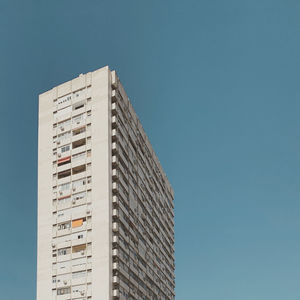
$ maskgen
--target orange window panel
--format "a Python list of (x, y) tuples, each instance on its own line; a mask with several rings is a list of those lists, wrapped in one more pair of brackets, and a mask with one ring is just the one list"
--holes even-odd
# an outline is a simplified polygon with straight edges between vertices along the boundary
[(72, 228), (79, 227), (83, 225), (83, 219), (79, 219), (77, 220), (73, 220), (72, 223)]

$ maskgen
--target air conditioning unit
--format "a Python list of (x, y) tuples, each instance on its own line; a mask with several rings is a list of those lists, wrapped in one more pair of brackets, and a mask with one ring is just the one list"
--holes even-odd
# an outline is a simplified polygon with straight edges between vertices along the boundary
[(76, 191), (76, 187), (72, 187), (74, 188), (71, 190)]
[(54, 243), (52, 243), (52, 248), (55, 248), (56, 246), (56, 244)]
[(77, 121), (76, 124), (80, 124), (80, 121)]
[(62, 195), (64, 193), (61, 191), (59, 191), (59, 194)]
[(81, 255), (84, 255), (85, 253), (85, 251), (83, 250), (81, 250)]
[(57, 145), (61, 144), (60, 143), (60, 141), (57, 141)]
[(74, 205), (76, 203), (76, 199), (73, 199), (72, 202)]
[(91, 213), (90, 209), (87, 209), (86, 213), (89, 214)]
[(85, 291), (80, 291), (80, 294), (83, 296), (85, 293)]
[(67, 280), (65, 280), (62, 282), (66, 285), (67, 284)]
[(58, 157), (61, 157), (61, 153), (58, 153)]

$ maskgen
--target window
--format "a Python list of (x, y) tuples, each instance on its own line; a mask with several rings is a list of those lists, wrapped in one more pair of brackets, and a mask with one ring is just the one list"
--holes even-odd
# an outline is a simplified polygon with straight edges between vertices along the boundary
[(71, 197), (69, 196), (65, 197), (64, 197), (60, 199), (58, 199), (58, 205), (66, 205), (71, 203)]
[(81, 258), (71, 260), (72, 264), (73, 267), (78, 266), (82, 266), (86, 264), (86, 257)]
[(85, 292), (85, 286), (83, 285), (78, 286), (72, 287), (72, 292), (75, 293), (81, 293)]
[(81, 101), (73, 105), (73, 110), (77, 110), (84, 107), (85, 105), (85, 100)]
[(58, 173), (58, 179), (61, 179), (67, 177), (71, 175), (71, 170), (69, 169), (70, 170), (63, 171)]
[(72, 169), (72, 174), (75, 175), (82, 172), (86, 171), (86, 165), (80, 165), (82, 166), (78, 166)]
[(83, 127), (73, 130), (73, 136), (75, 136), (85, 132), (86, 130), (86, 128), (84, 127)]
[(62, 223), (58, 225), (58, 230), (60, 230), (69, 229), (71, 226), (71, 222), (65, 222), (67, 223)]
[(75, 149), (86, 144), (86, 139), (84, 138), (82, 139), (81, 139), (72, 143), (72, 149)]
[(62, 248), (64, 249), (59, 249), (58, 252), (58, 256), (61, 256), (70, 254), (71, 250), (71, 248)]
[(85, 114), (81, 114), (72, 118), (72, 123), (74, 124), (78, 124), (87, 117), (86, 116)]
[(85, 152), (81, 152), (81, 153), (76, 154), (72, 156), (72, 158), (73, 162), (81, 159), (85, 158), (86, 154)]
[(59, 135), (58, 134), (57, 142), (61, 142), (71, 137), (71, 132), (67, 132), (63, 133)]
[(68, 120), (58, 123), (57, 125), (63, 132), (64, 128), (65, 127), (71, 124), (71, 119), (68, 119)]
[(67, 183), (59, 185), (58, 189), (60, 190), (58, 191), (63, 191), (71, 189), (70, 188), (70, 183)]
[(86, 276), (86, 271), (82, 271), (78, 272), (72, 273), (72, 279), (81, 278)]
[(68, 288), (63, 288), (57, 289), (57, 295), (59, 295), (70, 294), (71, 290), (69, 286)]
[(86, 184), (86, 179), (79, 179), (81, 180), (77, 180), (72, 183), (73, 188), (75, 188), (83, 186)]
[(85, 88), (82, 89), (77, 91), (73, 93), (73, 98), (76, 99), (86, 97), (86, 95), (87, 89)]
[(69, 95), (67, 95), (58, 99), (57, 103), (59, 104), (57, 105), (64, 103), (70, 102), (72, 97), (71, 97), (70, 93)]
[(81, 252), (86, 250), (86, 245), (85, 244), (83, 245), (73, 246), (72, 249), (72, 253), (76, 253)]
[(61, 153), (62, 153), (66, 152), (70, 150), (70, 144), (68, 145), (66, 145), (58, 149), (58, 151), (59, 149)]
[(66, 156), (68, 157), (65, 157), (61, 159), (59, 159), (57, 163), (58, 163), (58, 166), (61, 166), (67, 164), (71, 162), (71, 156)]
[(72, 107), (70, 106), (67, 107), (57, 111), (56, 116), (56, 117), (60, 117), (71, 112), (72, 111)]
[(82, 199), (87, 195), (85, 194), (87, 193), (83, 192), (81, 193), (80, 193), (73, 195), (73, 200), (77, 201)]

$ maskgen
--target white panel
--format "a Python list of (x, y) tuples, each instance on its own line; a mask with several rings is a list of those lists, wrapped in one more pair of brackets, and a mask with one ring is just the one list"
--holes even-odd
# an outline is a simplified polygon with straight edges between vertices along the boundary
[(65, 108), (57, 111), (56, 116), (57, 117), (62, 117), (62, 116), (67, 114), (71, 112), (72, 111), (72, 107), (70, 106), (69, 106)]

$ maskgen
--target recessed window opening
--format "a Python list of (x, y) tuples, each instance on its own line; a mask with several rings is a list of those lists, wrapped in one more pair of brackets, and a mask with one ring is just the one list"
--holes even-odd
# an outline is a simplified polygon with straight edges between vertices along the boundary
[(73, 130), (73, 136), (75, 136), (82, 133), (86, 131), (86, 128), (84, 127), (83, 127)]
[(71, 162), (70, 159), (68, 160), (66, 160), (62, 162), (59, 162), (58, 165), (59, 166), (65, 165)]
[(58, 173), (58, 179), (64, 178), (70, 176), (71, 174), (71, 170), (65, 170), (67, 171), (63, 171)]
[(74, 105), (73, 106), (73, 110), (77, 110), (84, 107), (85, 103), (84, 102), (80, 102)]
[(86, 144), (86, 139), (84, 138), (85, 139), (81, 139), (72, 143), (72, 149), (75, 149)]
[(72, 174), (75, 175), (82, 172), (86, 171), (86, 165), (83, 165), (76, 167), (72, 169)]

